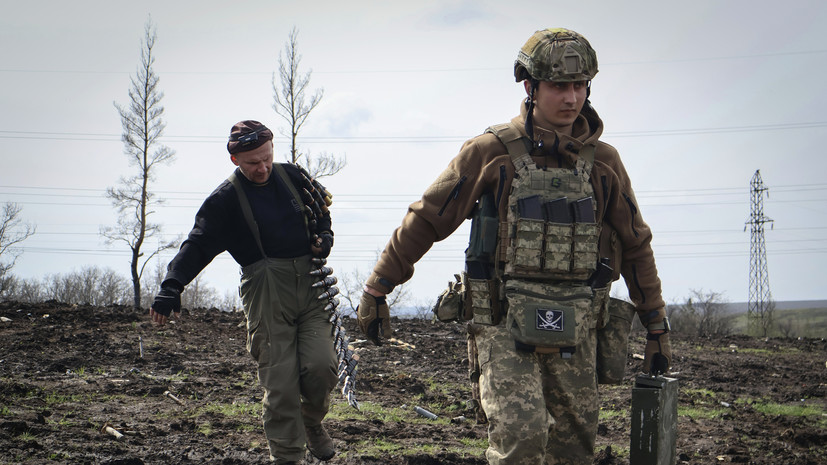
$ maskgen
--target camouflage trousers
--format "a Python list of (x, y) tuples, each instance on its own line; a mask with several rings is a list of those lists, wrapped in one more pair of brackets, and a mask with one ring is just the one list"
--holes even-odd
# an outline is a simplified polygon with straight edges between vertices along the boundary
[(324, 308), (326, 302), (316, 299), (321, 291), (310, 287), (315, 280), (309, 276), (310, 258), (306, 256), (293, 259), (265, 259), (243, 268), (240, 288), (248, 330), (247, 349), (258, 364), (258, 379), (264, 390), (262, 420), (271, 455), (279, 458), (299, 461), (305, 454), (305, 425), (312, 426), (319, 425), (329, 410), (329, 396), (338, 381), (336, 374), (337, 359), (333, 344), (332, 327)]
[(476, 340), (481, 373), (480, 382), (481, 405), (489, 421), (489, 446), (485, 454), (490, 465), (583, 465), (592, 463), (597, 428), (599, 407), (595, 369), (596, 334), (593, 328), (584, 342), (577, 346), (572, 358), (564, 359), (558, 354), (541, 354), (516, 351), (511, 335), (504, 326), (483, 326)]

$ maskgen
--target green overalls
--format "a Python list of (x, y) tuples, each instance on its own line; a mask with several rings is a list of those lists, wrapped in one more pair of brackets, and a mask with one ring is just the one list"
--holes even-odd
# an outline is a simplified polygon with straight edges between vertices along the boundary
[[(262, 253), (263, 259), (242, 268), (240, 293), (247, 322), (247, 350), (258, 364), (258, 379), (264, 389), (263, 406), (263, 424), (271, 455), (284, 459), (299, 461), (305, 454), (305, 426), (319, 425), (329, 410), (329, 396), (338, 381), (336, 374), (337, 358), (333, 345), (332, 326), (324, 309), (327, 301), (317, 299), (323, 290), (310, 288), (316, 279), (310, 276), (311, 255), (287, 259), (266, 257), (248, 201), (240, 184), (233, 174), (230, 179), (236, 189), (241, 207)], [(294, 187), (279, 165), (274, 163), (274, 170), (293, 192)]]

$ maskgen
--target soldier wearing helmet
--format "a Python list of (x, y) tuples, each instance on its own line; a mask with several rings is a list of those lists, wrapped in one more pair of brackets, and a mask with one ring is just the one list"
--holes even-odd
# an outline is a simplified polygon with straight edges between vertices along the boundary
[[(580, 33), (559, 28), (536, 31), (520, 50), (513, 69), (517, 82), (523, 82), (527, 97), (520, 105), (520, 114), (506, 123), (489, 127), (484, 134), (468, 140), (418, 202), (412, 203), (400, 227), (393, 233), (368, 280), (357, 312), (360, 329), (378, 345), (391, 331), (385, 295), (412, 277), (414, 265), (435, 242), (446, 238), (471, 216), (471, 236), (462, 277), (463, 303), (453, 318), (468, 321), (472, 379), (478, 379), (480, 405), (489, 423), (489, 446), (485, 454), (490, 464), (591, 464), (598, 422), (598, 382), (618, 382), (623, 376), (606, 369), (606, 357), (620, 358), (624, 367), (629, 326), (620, 325), (623, 305), (609, 297), (611, 283), (623, 276), (635, 311), (648, 333), (642, 372), (664, 373), (670, 365), (669, 327), (651, 243), (652, 233), (643, 219), (627, 173), (616, 149), (600, 140), (604, 125), (589, 101), (591, 81), (598, 72), (596, 52)], [(615, 339), (619, 345), (598, 342)]]

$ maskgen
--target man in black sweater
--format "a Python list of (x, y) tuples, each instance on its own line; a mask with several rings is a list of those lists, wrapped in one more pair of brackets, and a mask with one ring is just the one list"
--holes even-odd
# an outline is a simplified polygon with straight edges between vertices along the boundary
[(258, 378), (265, 392), (263, 422), (271, 457), (278, 464), (297, 464), (304, 455), (305, 445), (318, 459), (327, 460), (335, 454), (333, 442), (321, 424), (329, 408), (329, 395), (337, 384), (337, 360), (329, 315), (325, 308), (327, 301), (319, 297), (326, 290), (317, 286), (320, 258), (327, 257), (333, 244), (333, 236), (329, 211), (315, 207), (316, 214), (307, 215), (307, 190), (313, 190), (312, 182), (294, 165), (273, 163), (273, 133), (258, 121), (246, 120), (232, 126), (227, 148), (236, 171), (207, 198), (197, 213), (193, 229), (168, 267), (168, 272), (149, 312), (152, 320), (159, 326), (166, 324), (172, 312), (180, 313), (180, 293), (217, 255), (226, 250), (242, 266), (240, 292), (247, 323), (247, 349), (258, 364)]

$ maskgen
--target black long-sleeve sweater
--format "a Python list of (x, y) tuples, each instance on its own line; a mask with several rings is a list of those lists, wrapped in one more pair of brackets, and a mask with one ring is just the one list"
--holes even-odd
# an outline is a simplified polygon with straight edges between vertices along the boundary
[[(174, 280), (183, 287), (193, 280), (216, 256), (226, 250), (242, 268), (263, 258), (255, 239), (242, 213), (235, 187), (227, 180), (208, 196), (196, 215), (194, 226), (177, 254), (170, 263), (164, 282)], [(274, 168), (268, 182), (263, 185), (252, 184), (238, 169), (235, 174), (241, 182), (252, 209), (255, 220), (258, 225), (263, 246), (267, 257), (278, 258), (293, 258), (311, 253), (310, 242), (301, 205), (297, 205), (293, 196)], [(282, 164), (297, 190), (303, 187), (300, 172), (294, 165)], [(331, 231), (331, 217), (327, 214), (318, 220), (318, 231)]]

